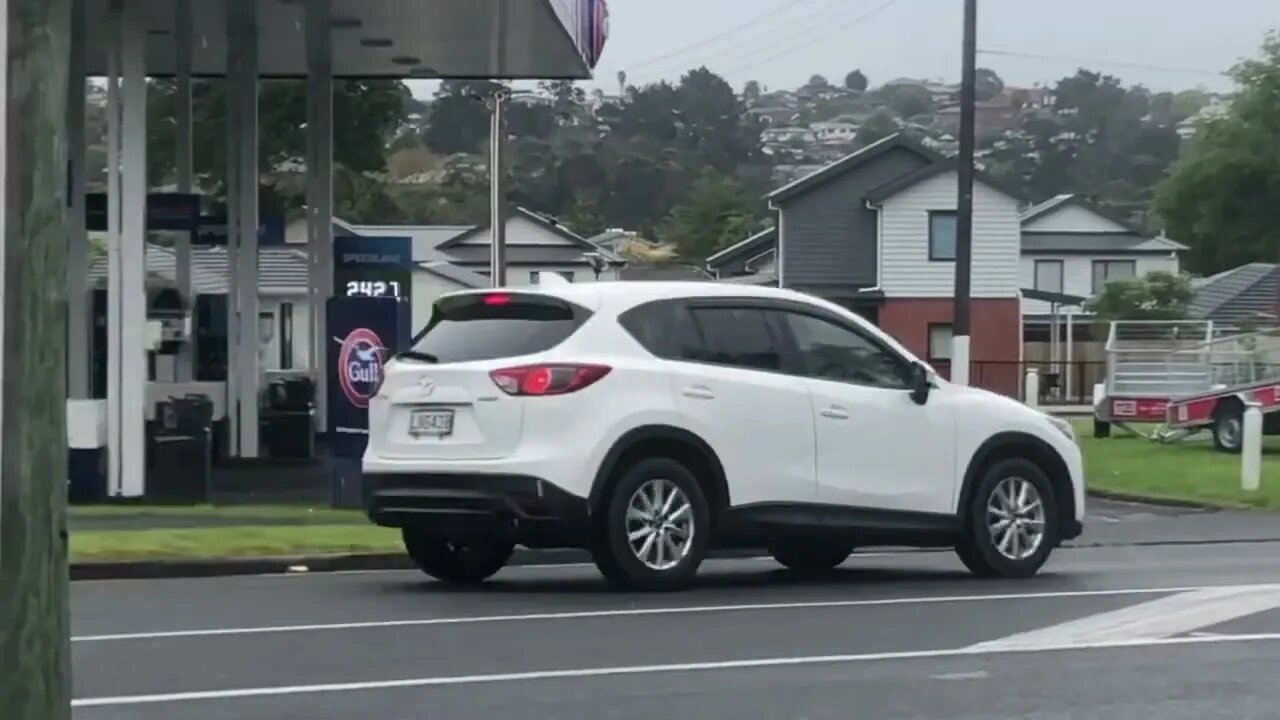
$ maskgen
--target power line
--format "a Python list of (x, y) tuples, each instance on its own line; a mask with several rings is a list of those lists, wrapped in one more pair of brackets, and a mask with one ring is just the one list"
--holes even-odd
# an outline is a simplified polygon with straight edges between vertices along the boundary
[(786, 56), (834, 34), (870, 19), (896, 4), (900, 0), (886, 0), (886, 1), (866, 12), (858, 15), (845, 22), (829, 27), (826, 31), (807, 39), (802, 43), (793, 47), (783, 49), (775, 53), (755, 58), (751, 62), (718, 72), (723, 76), (744, 71)]
[[(694, 61), (695, 65), (709, 66), (727, 61), (735, 62), (755, 52), (764, 44), (772, 45), (779, 42), (778, 32), (786, 30), (788, 23), (793, 23), (792, 34), (783, 36), (782, 40), (801, 36), (824, 27), (847, 11), (850, 0), (826, 0), (820, 8), (803, 18), (790, 18), (762, 28), (765, 32), (758, 37), (738, 37), (734, 46), (723, 48), (718, 51), (703, 54)], [(640, 75), (662, 74), (675, 68), (676, 63), (665, 63), (655, 72), (643, 73)], [(835, 14), (830, 17), (828, 13), (834, 10)], [(697, 47), (701, 49), (701, 43)]]
[(654, 65), (692, 50), (700, 50), (720, 39), (727, 37), (762, 21), (775, 19), (779, 12), (784, 12), (805, 2), (809, 2), (813, 0), (798, 0), (780, 11), (774, 8), (764, 13), (754, 16), (743, 22), (714, 35), (702, 39), (689, 45), (669, 51), (663, 54), (631, 65), (623, 69), (629, 72), (633, 70)]
[(1227, 72), (1193, 68), (1182, 68), (1121, 61), (1115, 61), (1099, 58), (1088, 58), (1050, 55), (994, 50), (981, 50), (977, 52), (982, 55), (1077, 63), (1102, 67), (1111, 67), (1185, 74), (1194, 74), (1212, 76), (1226, 76)]

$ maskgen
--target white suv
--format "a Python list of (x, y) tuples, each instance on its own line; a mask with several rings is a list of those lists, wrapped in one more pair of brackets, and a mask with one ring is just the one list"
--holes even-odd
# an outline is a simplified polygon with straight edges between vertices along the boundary
[(387, 363), (384, 380), (369, 408), (369, 444), (363, 460), (366, 508), (375, 524), (401, 529), (409, 555), (426, 574), (450, 582), (479, 582), (501, 569), (516, 546), (588, 548), (605, 577), (625, 589), (676, 589), (689, 584), (710, 548), (764, 548), (789, 569), (821, 571), (842, 563), (856, 546), (954, 547), (968, 569), (985, 576), (1033, 576), (1058, 543), (1081, 534), (1085, 499), (1081, 457), (1068, 424), (1003, 396), (947, 383), (879, 329), (835, 304), (792, 291), (711, 283), (624, 282), (556, 285), (453, 293), (440, 298), (412, 349)]

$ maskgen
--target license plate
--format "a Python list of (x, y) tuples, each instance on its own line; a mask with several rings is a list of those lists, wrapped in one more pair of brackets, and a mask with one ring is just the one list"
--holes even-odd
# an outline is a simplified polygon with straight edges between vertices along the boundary
[(453, 429), (454, 413), (452, 409), (441, 410), (437, 409), (412, 410), (409, 421), (409, 434), (415, 437), (424, 436), (444, 437), (450, 435)]

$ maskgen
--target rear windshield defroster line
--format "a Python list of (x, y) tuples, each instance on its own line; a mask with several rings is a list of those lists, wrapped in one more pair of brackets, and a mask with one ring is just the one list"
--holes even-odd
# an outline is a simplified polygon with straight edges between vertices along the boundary
[(499, 292), (495, 293), (473, 293), (442, 298), (433, 307), (431, 320), (418, 337), (411, 350), (401, 356), (410, 360), (417, 356), (431, 356), (441, 363), (460, 362), (522, 356), (546, 351), (566, 340), (590, 317), (591, 311), (570, 302), (540, 294)]

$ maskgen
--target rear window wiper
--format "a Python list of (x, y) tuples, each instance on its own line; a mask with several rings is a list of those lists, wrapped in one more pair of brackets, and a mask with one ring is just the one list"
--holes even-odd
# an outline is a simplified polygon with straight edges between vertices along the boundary
[(400, 351), (395, 356), (396, 359), (403, 358), (417, 360), (434, 364), (438, 364), (440, 361), (438, 357), (430, 353), (412, 350)]

